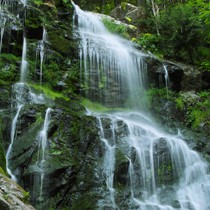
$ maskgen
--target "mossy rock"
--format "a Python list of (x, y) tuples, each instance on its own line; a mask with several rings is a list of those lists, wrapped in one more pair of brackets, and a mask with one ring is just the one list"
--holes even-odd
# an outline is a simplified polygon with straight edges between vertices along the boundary
[(89, 195), (91, 196), (86, 195), (84, 196), (82, 196), (75, 201), (74, 202), (72, 207), (71, 210), (91, 210), (89, 209), (93, 210), (96, 210), (95, 204), (97, 200), (96, 201), (97, 196), (95, 195)]
[[(62, 29), (59, 30), (49, 31), (48, 36), (49, 37), (49, 41), (51, 44), (52, 49), (64, 55), (72, 54), (72, 47), (76, 49), (75, 46), (76, 46), (74, 41), (70, 39), (71, 33), (70, 35), (71, 31), (66, 31)], [(68, 37), (69, 35), (69, 39)]]
[(118, 148), (117, 147), (115, 156), (116, 160), (115, 173), (114, 177), (114, 181), (117, 188), (121, 188), (123, 186), (127, 186), (127, 176), (129, 164), (129, 162), (128, 158), (126, 158), (125, 154)]

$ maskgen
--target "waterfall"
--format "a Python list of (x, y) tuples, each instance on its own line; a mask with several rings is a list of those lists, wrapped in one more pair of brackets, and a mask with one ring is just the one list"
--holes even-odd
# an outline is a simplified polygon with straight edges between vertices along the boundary
[(105, 149), (104, 161), (103, 166), (103, 172), (105, 176), (106, 181), (106, 185), (109, 191), (110, 197), (111, 206), (114, 208), (117, 208), (114, 195), (115, 191), (113, 186), (114, 180), (114, 175), (115, 157), (115, 137), (114, 130), (115, 126), (114, 122), (112, 122), (111, 127), (112, 132), (111, 137), (112, 142), (113, 143), (109, 142), (109, 139), (106, 139), (104, 132), (104, 128), (100, 117), (98, 117), (99, 127), (100, 128), (101, 140), (104, 143)]
[(0, 5), (0, 26), (1, 30), (0, 39), (0, 53), (1, 55), (2, 46), (2, 42), (4, 34), (6, 21), (7, 21), (7, 18), (4, 13), (5, 13), (4, 8), (6, 6), (6, 2), (2, 2), (1, 0)]
[(13, 94), (15, 95), (14, 100), (14, 104), (13, 106), (18, 109), (17, 110), (15, 117), (13, 119), (11, 129), (11, 140), (9, 146), (7, 150), (6, 157), (6, 166), (8, 174), (9, 174), (14, 181), (18, 181), (17, 180), (15, 176), (11, 170), (9, 164), (10, 160), (9, 160), (12, 149), (13, 143), (15, 139), (16, 126), (18, 118), (19, 115), (22, 107), (28, 102), (28, 98), (26, 96), (26, 91), (25, 86), (23, 82), (25, 82), (26, 78), (27, 63), (26, 58), (26, 52), (27, 50), (26, 41), (25, 37), (24, 37), (22, 53), (21, 68), (21, 70), (20, 83), (17, 83), (13, 85)]
[[(75, 15), (74, 19), (76, 23), (75, 26), (76, 33), (79, 37), (81, 41), (80, 42), (79, 51), (81, 71), (81, 80), (86, 90), (85, 96), (98, 101), (112, 107), (131, 107), (135, 109), (142, 105), (142, 101), (137, 99), (139, 96), (143, 95), (145, 82), (145, 72), (146, 66), (144, 60), (145, 55), (141, 52), (134, 49), (129, 42), (124, 42), (126, 41), (109, 33), (104, 26), (94, 14), (90, 13), (84, 12), (75, 4)], [(115, 99), (113, 105), (113, 98)]]
[(20, 0), (23, 5), (23, 7), (26, 7), (27, 3), (27, 0)]
[(17, 112), (14, 118), (13, 119), (11, 127), (11, 141), (6, 153), (6, 168), (7, 172), (10, 176), (12, 180), (17, 181), (16, 177), (15, 176), (12, 172), (9, 166), (9, 158), (12, 151), (12, 148), (15, 137), (16, 126), (19, 114), (21, 110), (22, 106), (23, 105), (18, 105), (17, 110)]
[(43, 75), (43, 63), (45, 55), (45, 47), (47, 40), (47, 32), (45, 28), (44, 26), (43, 29), (42, 40), (39, 42), (37, 50), (37, 56), (39, 51), (40, 63), (39, 67), (40, 71), (39, 73), (40, 75), (40, 85), (42, 85)]
[(170, 80), (169, 82), (169, 77), (168, 70), (166, 65), (163, 65), (164, 71), (165, 75), (164, 73), (165, 82), (167, 97), (168, 100), (168, 94), (169, 84)]
[[(38, 155), (37, 159), (36, 166), (38, 169), (38, 180), (35, 181), (34, 186), (35, 187), (40, 189), (38, 191), (39, 195), (39, 200), (42, 201), (43, 197), (43, 185), (45, 173), (45, 164), (46, 156), (47, 138), (47, 132), (49, 127), (50, 121), (50, 116), (51, 108), (48, 108), (46, 111), (44, 123), (43, 127), (38, 136)], [(37, 185), (39, 186), (36, 186)]]
[[(2, 20), (0, 21), (2, 21), (1, 24), (1, 28), (0, 41), (0, 55), (1, 53), (2, 47), (2, 43), (4, 32), (6, 20), (6, 18), (2, 19), (1, 14), (0, 16)], [(1, 11), (0, 10), (0, 12), (1, 12)]]
[(20, 82), (24, 83), (22, 82), (26, 82), (27, 73), (27, 69), (28, 63), (26, 59), (27, 51), (27, 43), (26, 38), (24, 35), (23, 42), (22, 57), (21, 63), (21, 67)]
[[(102, 169), (99, 176), (102, 180), (101, 192), (102, 196), (98, 201), (98, 209), (115, 209), (126, 210), (130, 209), (149, 210), (173, 210), (177, 209), (184, 210), (210, 210), (210, 177), (208, 173), (208, 166), (197, 153), (189, 148), (180, 135), (174, 135), (168, 134), (160, 128), (153, 119), (143, 112), (143, 100), (144, 88), (146, 84), (146, 66), (144, 62), (145, 55), (141, 52), (137, 51), (133, 46), (126, 41), (108, 32), (97, 16), (92, 13), (82, 11), (78, 6), (73, 3), (75, 10), (74, 20), (75, 24), (74, 28), (76, 36), (80, 41), (79, 50), (81, 73), (81, 80), (85, 88), (85, 96), (95, 101), (97, 101), (111, 107), (125, 107), (130, 109), (130, 111), (106, 113), (101, 114), (92, 112), (92, 113), (98, 120), (98, 124), (101, 142), (104, 149)], [(164, 65), (166, 86), (168, 88), (168, 74), (167, 69)], [(117, 158), (120, 152), (121, 159)]]

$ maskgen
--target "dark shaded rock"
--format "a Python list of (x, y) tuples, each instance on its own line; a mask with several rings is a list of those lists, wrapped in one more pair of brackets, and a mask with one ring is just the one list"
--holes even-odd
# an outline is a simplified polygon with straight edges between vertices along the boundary
[(155, 141), (153, 145), (154, 155), (153, 154), (154, 159), (155, 175), (155, 177), (157, 185), (162, 185), (171, 184), (176, 180), (176, 176), (175, 171), (173, 171), (171, 156), (170, 146), (168, 144), (167, 140), (163, 138), (162, 138), (155, 140)]
[(9, 92), (8, 88), (3, 88), (3, 86), (0, 90), (0, 109), (5, 109), (9, 108), (9, 107), (11, 103), (10, 96), (10, 90)]
[(120, 149), (116, 149), (116, 162), (114, 176), (114, 182), (116, 186), (116, 188), (119, 187), (124, 187), (128, 185), (128, 173), (129, 161)]
[(202, 73), (202, 89), (206, 90), (204, 89), (210, 89), (210, 72), (209, 71), (205, 71), (203, 72)]
[(182, 81), (184, 74), (184, 70), (180, 67), (174, 63), (169, 62), (165, 61), (163, 62), (157, 59), (153, 58), (149, 58), (147, 59), (148, 71), (148, 79), (149, 85), (153, 87), (162, 88), (166, 86), (166, 82), (165, 78), (166, 70), (168, 71), (169, 81), (168, 88), (174, 91), (180, 91), (182, 88)]
[(41, 196), (40, 191), (40, 175), (39, 167), (37, 164), (38, 156), (41, 151), (38, 147), (40, 139), (39, 134), (43, 126), (46, 107), (42, 105), (34, 105), (23, 108), (25, 109), (20, 114), (16, 130), (16, 138), (14, 142), (9, 162), (11, 169), (14, 173), (22, 186), (30, 192), (32, 197), (32, 202), (37, 205), (38, 208), (48, 208), (49, 206), (53, 206), (57, 208), (70, 205), (74, 202), (71, 195), (76, 192), (78, 193), (78, 197), (87, 192), (97, 184), (93, 168), (96, 166), (98, 155), (98, 131), (96, 127), (94, 118), (81, 115), (80, 117), (77, 112), (74, 115), (72, 110), (64, 109), (64, 105), (60, 108), (54, 107), (50, 114), (51, 116), (51, 120), (47, 134), (46, 159), (44, 165), (43, 191)]

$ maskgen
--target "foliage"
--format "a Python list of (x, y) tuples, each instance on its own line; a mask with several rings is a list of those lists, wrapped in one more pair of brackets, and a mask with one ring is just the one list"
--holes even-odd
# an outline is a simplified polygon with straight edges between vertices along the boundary
[(22, 198), (23, 202), (29, 202), (30, 197), (30, 193), (26, 191), (23, 191), (23, 200)]
[(190, 95), (187, 97), (186, 98), (185, 94), (180, 94), (180, 95), (176, 100), (176, 105), (179, 110), (185, 113), (183, 114), (186, 115), (186, 121), (185, 123), (189, 126), (190, 126), (194, 129), (195, 129), (201, 126), (210, 126), (210, 91), (204, 91), (197, 94), (196, 93), (196, 97), (191, 97)]
[(17, 72), (18, 62), (20, 59), (21, 58), (14, 56), (16, 55), (3, 53), (0, 56), (0, 82), (2, 85), (5, 84), (13, 82), (16, 80), (16, 76)]
[(34, 4), (38, 6), (42, 4), (43, 2), (43, 0), (31, 0)]
[[(150, 11), (150, 17), (145, 20), (147, 31), (151, 34), (156, 34), (158, 29), (159, 35), (159, 42), (154, 43), (155, 47), (151, 50), (157, 49), (167, 58), (183, 61), (189, 63), (194, 63), (202, 66), (205, 70), (209, 69), (209, 65), (210, 49), (210, 14), (209, 5), (203, 0), (196, 0), (192, 1), (190, 0), (185, 3), (180, 3), (178, 2), (171, 5), (171, 4), (160, 1), (157, 2), (157, 6), (159, 7), (160, 11), (158, 16), (154, 16)], [(155, 28), (154, 26), (156, 22), (157, 26)], [(151, 45), (148, 43), (148, 47)]]
[(177, 97), (179, 98), (176, 98), (175, 103), (176, 101), (176, 107), (180, 110), (182, 111), (184, 108), (184, 103), (181, 97)]
[(1, 61), (2, 60), (5, 62), (14, 63), (19, 61), (20, 59), (21, 58), (17, 57), (13, 54), (1, 53), (3, 54), (0, 54)]
[(136, 0), (123, 0), (125, 1), (117, 0), (105, 0), (107, 1), (101, 0), (75, 0), (74, 2), (78, 5), (84, 10), (92, 11), (96, 12), (100, 12), (105, 14), (109, 14), (115, 7), (121, 3), (130, 3), (136, 5)]
[(193, 106), (194, 107), (189, 107), (189, 113), (188, 115), (189, 121), (192, 125), (193, 128), (196, 128), (200, 126), (204, 126), (206, 125), (210, 126), (210, 92), (204, 91), (199, 94), (200, 98), (200, 101)]
[(149, 51), (153, 53), (154, 54), (159, 54), (158, 44), (160, 41), (160, 36), (159, 36), (155, 34), (146, 33), (142, 33), (136, 40), (137, 43), (143, 48), (147, 51)]
[(146, 100), (147, 106), (151, 106), (153, 100), (157, 100), (158, 98), (162, 100), (171, 100), (173, 97), (173, 93), (165, 88), (151, 88), (147, 90), (146, 94), (147, 102)]

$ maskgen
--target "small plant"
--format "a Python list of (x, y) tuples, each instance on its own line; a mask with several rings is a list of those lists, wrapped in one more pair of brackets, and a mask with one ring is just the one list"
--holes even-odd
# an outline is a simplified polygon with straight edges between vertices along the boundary
[(184, 103), (181, 97), (179, 97), (174, 101), (176, 102), (176, 106), (179, 110), (183, 110), (184, 108)]
[(4, 194), (3, 195), (3, 199), (8, 200), (9, 199), (9, 195), (10, 194), (6, 193)]
[(23, 191), (23, 200), (24, 202), (28, 202), (30, 197), (30, 193), (26, 191)]

